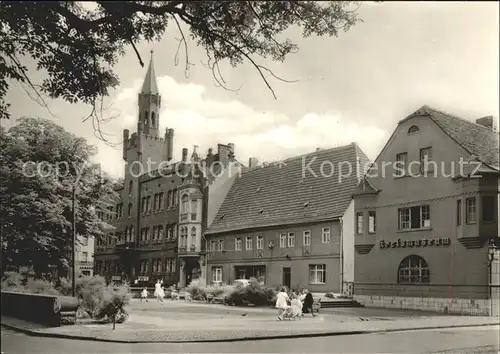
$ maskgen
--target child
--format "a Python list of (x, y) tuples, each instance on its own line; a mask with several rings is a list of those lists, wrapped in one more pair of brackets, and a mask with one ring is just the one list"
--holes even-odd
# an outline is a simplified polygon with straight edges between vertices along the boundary
[(295, 318), (301, 318), (302, 316), (302, 309), (303, 305), (298, 296), (296, 296), (291, 300), (291, 304), (293, 316)]
[(275, 307), (278, 309), (278, 318), (281, 322), (283, 319), (283, 315), (288, 305), (287, 303), (289, 300), (288, 294), (286, 293), (284, 288), (281, 288), (279, 293), (277, 294), (277, 298)]
[(148, 298), (149, 292), (148, 293), (147, 288), (144, 288), (141, 293), (141, 299), (140, 301), (142, 302), (144, 298), (146, 302), (148, 302)]

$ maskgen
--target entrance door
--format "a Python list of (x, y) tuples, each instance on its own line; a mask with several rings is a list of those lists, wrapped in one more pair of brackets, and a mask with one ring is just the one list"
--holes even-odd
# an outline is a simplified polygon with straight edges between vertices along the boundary
[(288, 289), (289, 291), (291, 288), (291, 268), (289, 267), (284, 267), (283, 270), (283, 277), (282, 281), (284, 287), (285, 285)]

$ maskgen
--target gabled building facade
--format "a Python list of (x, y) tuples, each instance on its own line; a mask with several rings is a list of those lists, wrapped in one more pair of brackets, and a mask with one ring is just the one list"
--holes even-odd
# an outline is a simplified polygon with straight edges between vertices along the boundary
[[(219, 144), (215, 154), (211, 148), (205, 158), (200, 158), (195, 150), (190, 161), (187, 148), (183, 148), (181, 161), (172, 162), (174, 147), (174, 130), (167, 128), (162, 138), (159, 129), (160, 111), (162, 102), (156, 81), (152, 57), (141, 91), (138, 96), (138, 115), (137, 132), (130, 134), (129, 130), (123, 131), (123, 158), (126, 164), (123, 186), (116, 189), (117, 197), (113, 204), (106, 207), (105, 220), (116, 228), (107, 238), (96, 243), (95, 257), (95, 272), (113, 281), (129, 281), (136, 285), (152, 285), (160, 278), (166, 285), (179, 284), (185, 286), (192, 280), (201, 277), (204, 248), (202, 233), (207, 213), (205, 209), (210, 205), (209, 195), (214, 193), (211, 189), (211, 185), (220, 178), (226, 180), (224, 173), (218, 173), (235, 164), (233, 144)], [(219, 183), (220, 188), (230, 189), (230, 184)]]
[(494, 246), (499, 244), (499, 200), (500, 180), (498, 131), (493, 117), (485, 117), (474, 122), (462, 119), (429, 107), (424, 106), (401, 121), (354, 194), (356, 219), (355, 226), (355, 274), (354, 299), (367, 306), (404, 308), (456, 313), (479, 314), (498, 314), (499, 282), (499, 253)]
[(326, 150), (321, 150), (266, 166), (256, 166), (256, 160), (251, 158), (247, 169), (234, 182), (211, 224), (205, 232), (207, 268), (207, 283), (231, 283), (237, 279), (257, 278), (268, 286), (286, 286), (291, 289), (307, 288), (314, 292), (349, 292), (354, 278), (354, 237), (353, 233), (354, 209), (351, 196), (364, 172), (364, 166), (368, 166), (368, 158), (354, 142), (349, 145)]

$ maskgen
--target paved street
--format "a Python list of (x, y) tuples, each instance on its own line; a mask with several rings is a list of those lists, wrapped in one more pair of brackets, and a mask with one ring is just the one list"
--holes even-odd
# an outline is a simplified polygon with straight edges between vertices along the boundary
[(444, 353), (491, 353), (497, 354), (498, 349), (500, 326), (466, 328), (374, 334), (311, 338), (250, 341), (227, 343), (178, 343), (124, 344), (32, 337), (2, 328), (2, 350), (4, 354), (59, 353), (177, 353), (304, 353)]

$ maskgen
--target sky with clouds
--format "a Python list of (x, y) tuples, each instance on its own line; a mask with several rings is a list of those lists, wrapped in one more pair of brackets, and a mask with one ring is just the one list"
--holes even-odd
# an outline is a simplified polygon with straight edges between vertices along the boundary
[[(162, 101), (160, 124), (162, 131), (167, 127), (175, 129), (174, 159), (180, 158), (182, 148), (187, 147), (191, 152), (194, 144), (202, 154), (219, 143), (234, 143), (237, 160), (246, 164), (250, 155), (262, 161), (273, 161), (313, 151), (318, 147), (327, 148), (357, 142), (369, 157), (374, 159), (394, 129), (398, 121), (425, 104), (472, 120), (487, 115), (499, 116), (499, 67), (498, 16), (499, 6), (497, 2), (387, 2), (374, 4), (364, 2), (359, 11), (363, 21), (337, 38), (302, 38), (298, 29), (293, 28), (287, 33), (300, 47), (299, 52), (290, 56), (284, 63), (274, 63), (268, 60), (258, 61), (285, 79), (299, 81), (288, 83), (269, 78), (277, 97), (276, 101), (255, 70), (248, 64), (235, 68), (222, 65), (222, 73), (228, 86), (240, 90), (231, 92), (215, 85), (211, 71), (205, 68), (206, 58), (204, 51), (193, 42), (189, 45), (189, 60), (193, 65), (186, 76), (182, 52), (177, 66), (175, 61), (178, 33), (172, 26), (160, 43), (142, 43), (137, 47), (145, 63), (149, 61), (149, 51), (153, 48), (156, 74)], [(124, 164), (121, 158), (121, 146), (108, 146), (95, 137), (92, 122), (81, 122), (90, 107), (68, 104), (59, 100), (48, 101), (51, 113), (30, 99), (20, 86), (14, 85), (9, 93), (13, 117), (32, 116), (52, 119), (69, 131), (98, 146), (99, 152), (96, 158), (106, 171), (117, 177), (123, 175)], [(122, 83), (109, 99), (112, 106), (105, 114), (118, 117), (101, 126), (110, 142), (121, 143), (123, 129), (136, 130), (137, 116), (137, 98), (147, 67), (141, 67), (132, 49), (115, 67)], [(8, 127), (15, 122), (1, 122)], [(35, 81), (39, 72), (32, 75)]]

